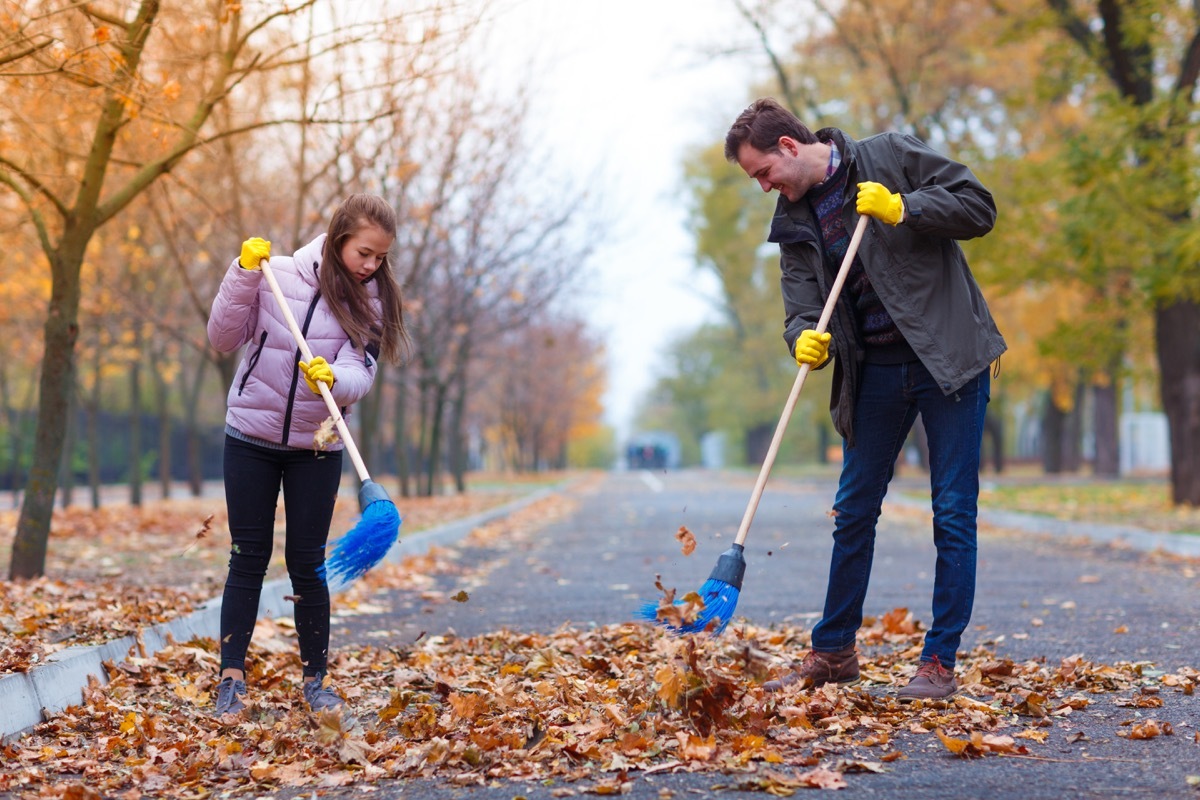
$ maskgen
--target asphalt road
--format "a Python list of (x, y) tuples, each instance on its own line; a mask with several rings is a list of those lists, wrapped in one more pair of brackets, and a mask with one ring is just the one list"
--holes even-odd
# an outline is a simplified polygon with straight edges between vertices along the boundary
[[(701, 472), (611, 473), (599, 487), (573, 490), (577, 511), (519, 542), (464, 551), (462, 559), (476, 574), (470, 586), (456, 587), (457, 577), (445, 577), (441, 589), (470, 591), (470, 603), (429, 603), (401, 592), (382, 598), (390, 613), (335, 621), (333, 646), (379, 642), (380, 630), (403, 642), (450, 630), (464, 636), (502, 629), (549, 632), (568, 624), (578, 628), (629, 621), (641, 602), (656, 599), (655, 574), (671, 587), (698, 588), (721, 552), (731, 543), (752, 488), (752, 478)], [(1165, 671), (1200, 666), (1200, 564), (1077, 540), (986, 528), (981, 533), (977, 601), (963, 650), (980, 645), (1015, 661), (1044, 658), (1051, 666), (1074, 653), (1097, 663), (1148, 662), (1147, 668)], [(1200, 797), (1186, 779), (1200, 773), (1200, 697), (1163, 692), (1164, 705), (1153, 716), (1174, 726), (1175, 735), (1140, 741), (1119, 737), (1116, 732), (1140, 712), (1114, 705), (1119, 695), (1098, 695), (1086, 713), (1056, 720), (1049, 744), (1038, 747), (1039, 760), (991, 756), (970, 761), (952, 757), (938, 741), (912, 743), (885, 774), (849, 774), (841, 798), (1059, 798)], [(833, 483), (771, 479), (747, 541), (748, 568), (737, 614), (759, 624), (786, 623), (811, 627), (822, 604), (829, 556)], [(928, 623), (934, 556), (926, 511), (886, 504), (865, 612), (879, 615), (902, 605)], [(553, 797), (549, 787), (514, 783), (458, 790), (431, 781), (376, 783), (374, 795), (383, 798), (456, 797), (470, 800)], [(637, 776), (630, 797), (657, 799), (664, 788), (678, 797), (753, 796), (721, 788), (730, 778), (711, 774), (663, 774)], [(699, 541), (695, 555), (683, 557), (673, 534), (683, 524)]]

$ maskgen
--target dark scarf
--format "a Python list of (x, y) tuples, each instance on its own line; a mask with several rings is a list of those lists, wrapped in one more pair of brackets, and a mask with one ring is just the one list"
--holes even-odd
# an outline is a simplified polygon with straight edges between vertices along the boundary
[[(878, 363), (902, 363), (916, 359), (915, 354), (903, 337), (872, 285), (860, 258), (856, 255), (847, 278), (844, 289), (853, 306), (860, 340), (864, 346), (866, 361)], [(825, 181), (810, 188), (806, 195), (818, 223), (827, 263), (832, 271), (836, 273), (849, 246), (851, 235), (844, 223), (841, 212), (849, 175), (849, 160), (844, 158), (834, 174)]]

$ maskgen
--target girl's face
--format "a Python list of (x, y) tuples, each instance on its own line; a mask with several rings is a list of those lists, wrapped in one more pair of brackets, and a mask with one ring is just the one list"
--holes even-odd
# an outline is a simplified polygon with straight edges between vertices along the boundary
[(360, 282), (364, 282), (370, 278), (381, 265), (393, 241), (393, 237), (374, 225), (367, 224), (361, 227), (347, 239), (341, 252), (341, 258), (348, 272)]

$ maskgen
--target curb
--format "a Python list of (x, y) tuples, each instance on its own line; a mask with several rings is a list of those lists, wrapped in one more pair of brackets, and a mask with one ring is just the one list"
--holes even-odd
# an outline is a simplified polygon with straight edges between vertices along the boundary
[(1125, 546), (1144, 552), (1163, 552), (1189, 558), (1200, 558), (1200, 536), (1157, 532), (1131, 527), (1100, 523), (1073, 522), (1023, 513), (999, 511), (981, 511), (978, 518), (981, 522), (1000, 528), (1018, 528), (1028, 533), (1080, 537), (1097, 542)]
[[(1127, 547), (1144, 552), (1162, 552), (1189, 558), (1200, 558), (1200, 536), (1159, 532), (1127, 526), (1064, 520), (1027, 513), (981, 509), (977, 513), (979, 523), (999, 528), (1017, 529), (1026, 533), (1045, 535), (1078, 537), (1101, 543)], [(902, 496), (887, 496), (884, 503), (930, 511), (929, 502)]]
[[(28, 732), (47, 718), (83, 701), (83, 690), (93, 677), (103, 684), (109, 682), (103, 665), (107, 661), (120, 662), (136, 651), (148, 656), (166, 647), (170, 641), (183, 642), (200, 637), (219, 638), (221, 597), (205, 601), (195, 611), (168, 622), (158, 624), (131, 635), (100, 644), (70, 647), (51, 654), (44, 664), (29, 671), (0, 677), (0, 742), (6, 742)], [(537, 501), (561, 491), (562, 485), (536, 490), (530, 494), (478, 514), (415, 533), (396, 542), (385, 557), (386, 561), (397, 562), (410, 555), (425, 553), (434, 546), (457, 542), (481, 525), (509, 515)], [(258, 611), (259, 618), (274, 617), (277, 610), (290, 607), (285, 597), (292, 593), (289, 579), (281, 578), (264, 583)]]

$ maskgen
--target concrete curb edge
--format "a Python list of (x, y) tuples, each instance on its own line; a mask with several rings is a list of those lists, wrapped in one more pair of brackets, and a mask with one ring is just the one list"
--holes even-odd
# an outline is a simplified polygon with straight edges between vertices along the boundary
[[(981, 508), (978, 513), (978, 523), (1001, 528), (1016, 529), (1026, 533), (1044, 535), (1080, 537), (1096, 542), (1128, 547), (1142, 552), (1162, 552), (1189, 558), (1200, 558), (1200, 536), (1159, 532), (1119, 525), (1062, 520), (1034, 514), (986, 509)], [(916, 509), (930, 510), (929, 501), (889, 494), (883, 502)]]

